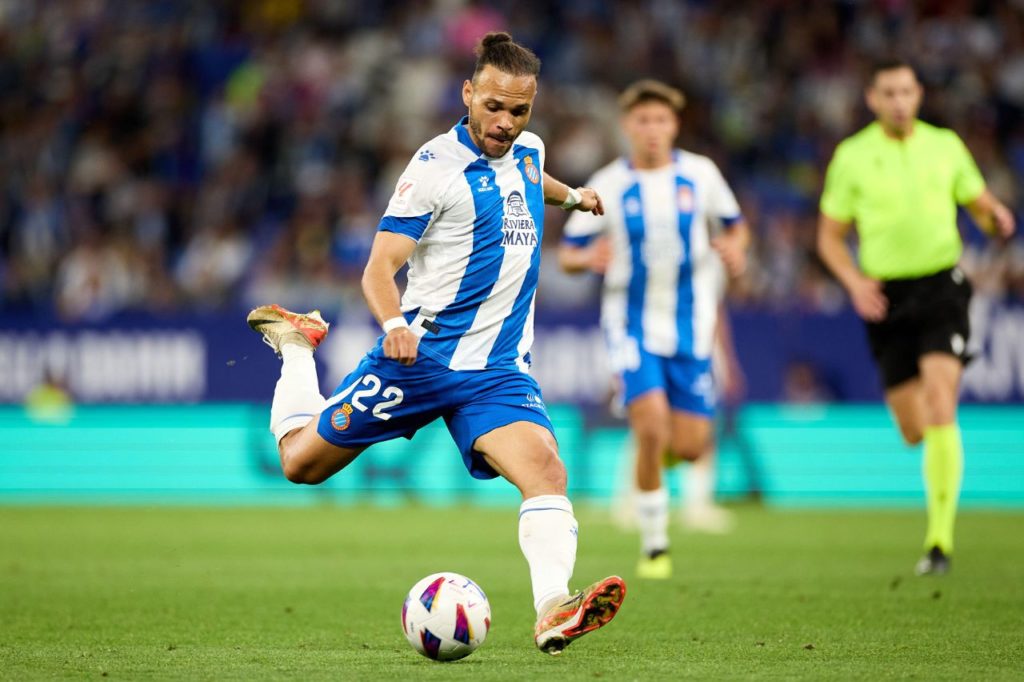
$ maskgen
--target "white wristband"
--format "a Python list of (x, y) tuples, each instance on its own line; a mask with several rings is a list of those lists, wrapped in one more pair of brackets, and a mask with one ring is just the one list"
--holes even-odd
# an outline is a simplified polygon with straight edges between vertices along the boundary
[(582, 196), (578, 189), (572, 188), (568, 188), (568, 193), (566, 198), (560, 206), (561, 209), (566, 210), (570, 210), (582, 201)]
[(410, 326), (403, 316), (396, 316), (383, 322), (382, 327), (385, 334), (387, 334), (396, 329), (403, 327), (407, 328)]

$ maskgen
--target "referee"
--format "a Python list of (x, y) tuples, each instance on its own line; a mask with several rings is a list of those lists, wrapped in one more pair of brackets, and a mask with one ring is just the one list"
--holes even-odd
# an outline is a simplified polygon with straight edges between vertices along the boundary
[[(988, 189), (969, 151), (954, 131), (933, 126), (916, 118), (924, 91), (909, 63), (893, 60), (874, 66), (865, 101), (877, 120), (839, 144), (828, 168), (821, 203), (817, 247), (822, 259), (848, 291), (857, 312), (866, 322), (870, 345), (884, 384), (885, 398), (905, 441), (912, 446), (924, 440), (923, 472), (927, 499), (928, 523), (924, 555), (915, 568), (918, 575), (947, 573), (953, 548), (953, 529), (963, 467), (962, 443), (957, 423), (958, 384), (967, 359), (969, 283), (957, 266), (962, 248), (956, 221), (958, 204), (965, 206), (979, 226), (989, 234), (1008, 238), (1015, 230), (1013, 215)], [(859, 267), (854, 261), (845, 239), (854, 223), (859, 237)]]

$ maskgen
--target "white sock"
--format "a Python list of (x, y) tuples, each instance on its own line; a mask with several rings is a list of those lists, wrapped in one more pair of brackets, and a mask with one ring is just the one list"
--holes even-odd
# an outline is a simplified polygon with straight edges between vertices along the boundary
[(689, 509), (705, 509), (713, 505), (715, 485), (715, 470), (714, 451), (704, 452), (701, 457), (687, 467), (680, 467), (683, 479), (682, 486), (684, 493), (684, 505)]
[(573, 514), (573, 507), (567, 497), (560, 495), (543, 495), (526, 499), (520, 507), (519, 522), (519, 544), (530, 568), (535, 610), (541, 616), (541, 607), (556, 598), (569, 595), (568, 584), (573, 572), (576, 557), (578, 524)]
[(646, 555), (659, 550), (663, 551), (668, 549), (669, 496), (667, 488), (663, 487), (652, 491), (636, 491), (635, 505), (638, 527), (640, 531), (642, 550)]
[(325, 400), (319, 391), (319, 384), (312, 349), (295, 344), (286, 344), (281, 347), (282, 361), (281, 376), (276, 385), (271, 410), (270, 428), (278, 442), (288, 433), (294, 429), (303, 427), (319, 415), (324, 408)]

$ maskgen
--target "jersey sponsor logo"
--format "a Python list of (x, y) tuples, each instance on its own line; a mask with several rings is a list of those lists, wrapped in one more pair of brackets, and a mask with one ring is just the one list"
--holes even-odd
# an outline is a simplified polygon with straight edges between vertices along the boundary
[(435, 154), (428, 149), (423, 149), (418, 156), (418, 160), (423, 162), (427, 162), (436, 158)]
[(526, 156), (524, 159), (524, 172), (528, 179), (534, 184), (538, 184), (540, 180), (540, 173), (531, 156)]
[(686, 260), (686, 255), (681, 241), (674, 235), (668, 233), (645, 239), (641, 246), (641, 253), (644, 264), (648, 267), (672, 267), (685, 264)]
[(514, 217), (519, 217), (530, 216), (522, 194), (515, 190), (508, 195), (506, 202), (506, 214)]
[(484, 192), (493, 191), (494, 187), (490, 186), (490, 179), (486, 176), (481, 176), (478, 181), (479, 185), (476, 192)]
[(351, 415), (353, 411), (353, 407), (348, 403), (344, 403), (332, 413), (330, 421), (333, 428), (337, 431), (344, 431), (348, 429), (351, 423)]
[(642, 209), (640, 201), (634, 197), (630, 197), (625, 201), (624, 208), (625, 214), (628, 216), (636, 216), (641, 214)]
[(522, 194), (514, 189), (507, 197), (505, 215), (503, 219), (503, 235), (502, 247), (516, 246), (535, 247), (538, 243), (536, 228), (533, 218), (530, 214)]

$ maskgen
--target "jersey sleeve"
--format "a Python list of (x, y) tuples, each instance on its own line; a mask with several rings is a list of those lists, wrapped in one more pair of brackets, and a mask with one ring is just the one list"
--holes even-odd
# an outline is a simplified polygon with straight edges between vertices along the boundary
[[(568, 246), (583, 247), (587, 245), (596, 237), (607, 229), (607, 213), (601, 217), (593, 214), (594, 213), (572, 210), (563, 230), (563, 244)], [(588, 180), (585, 186), (593, 188), (607, 205), (608, 197), (606, 189), (595, 176)]]
[(708, 214), (721, 222), (722, 226), (729, 227), (742, 220), (742, 213), (734, 194), (719, 169), (714, 163), (709, 161), (710, 170), (709, 174), (710, 184)]
[(966, 146), (956, 133), (952, 133), (955, 141), (956, 155), (956, 162), (954, 180), (954, 196), (957, 203), (961, 205), (967, 204), (979, 197), (985, 189), (985, 181), (975, 161)]
[(855, 215), (854, 196), (854, 172), (841, 144), (836, 150), (826, 172), (824, 187), (820, 202), (820, 210), (827, 216), (835, 220), (846, 223), (852, 221)]
[(378, 231), (398, 233), (418, 241), (432, 222), (440, 207), (446, 175), (432, 164), (433, 153), (425, 148), (417, 152), (398, 180), (386, 210), (378, 225)]

